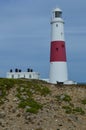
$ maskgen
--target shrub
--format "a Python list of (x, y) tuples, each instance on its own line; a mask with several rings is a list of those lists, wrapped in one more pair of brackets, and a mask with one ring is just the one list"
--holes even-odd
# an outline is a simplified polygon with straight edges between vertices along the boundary
[[(21, 100), (18, 106), (20, 107), (18, 108), (23, 108), (24, 109), (25, 107), (26, 109), (26, 112), (34, 113), (34, 114), (38, 112), (38, 110), (42, 108), (42, 105), (34, 100), (35, 99), (27, 99), (25, 100)], [(26, 108), (28, 105), (29, 108)]]
[(83, 102), (81, 103), (85, 105), (86, 103), (86, 99), (84, 99), (80, 102)]
[(49, 88), (45, 87), (44, 86), (41, 90), (41, 95), (44, 95), (45, 96), (50, 93), (50, 92)]
[(71, 101), (71, 97), (70, 96), (66, 94), (61, 94), (63, 95), (58, 95), (56, 96), (57, 100), (57, 101), (61, 101), (70, 102)]
[(81, 115), (85, 114), (84, 110), (80, 107), (73, 108), (69, 106), (63, 106), (62, 108), (66, 110), (64, 111), (68, 114), (72, 113), (75, 114), (81, 114)]
[(6, 95), (9, 93), (10, 88), (15, 87), (16, 87), (16, 92), (17, 92), (15, 96), (18, 98), (18, 104), (19, 102), (18, 107), (19, 107), (26, 110), (28, 112), (35, 113), (39, 112), (37, 111), (43, 107), (41, 104), (41, 103), (36, 102), (33, 97), (35, 97), (32, 95), (36, 94), (43, 95), (45, 96), (50, 93), (49, 87), (48, 89), (45, 85), (44, 87), (45, 84), (46, 83), (39, 80), (35, 80), (19, 79), (9, 79), (1, 78), (0, 81), (0, 105), (4, 103)]
[(68, 114), (72, 113), (72, 108), (69, 106), (63, 106), (62, 108), (66, 110), (64, 111)]
[(0, 105), (4, 104), (4, 102), (1, 98), (0, 101)]
[(68, 102), (72, 101), (71, 100), (71, 97), (70, 96), (65, 94), (63, 100), (63, 101)]
[(74, 114), (78, 113), (82, 115), (86, 113), (84, 111), (81, 107), (77, 107), (73, 109), (73, 113), (76, 113)]
[(37, 114), (38, 113), (38, 109), (34, 108), (29, 108), (31, 109), (27, 109), (26, 112), (33, 113), (33, 114)]

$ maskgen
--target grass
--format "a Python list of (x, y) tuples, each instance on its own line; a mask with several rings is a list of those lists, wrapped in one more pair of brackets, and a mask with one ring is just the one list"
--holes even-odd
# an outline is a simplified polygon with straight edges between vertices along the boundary
[(45, 82), (37, 80), (33, 80), (21, 79), (9, 79), (1, 78), (0, 81), (0, 104), (1, 106), (4, 102), (5, 98), (9, 93), (9, 91), (12, 87), (16, 87), (16, 95), (15, 95), (18, 99), (19, 100), (18, 103), (19, 101), (18, 107), (24, 109), (25, 109), (26, 112), (28, 112), (36, 114), (43, 106), (41, 105), (42, 104), (36, 101), (35, 100), (33, 95), (36, 94), (42, 96), (47, 96), (45, 95), (50, 94), (50, 92), (49, 88), (46, 87)]
[(43, 107), (41, 103), (39, 103), (36, 101), (35, 100), (33, 97), (34, 93), (35, 94), (43, 96), (47, 96), (45, 95), (50, 94), (50, 90), (45, 86), (45, 83), (44, 86), (42, 81), (42, 85), (40, 81), (32, 80), (28, 81), (30, 82), (23, 82), (23, 84), (20, 84), (17, 88), (17, 94), (16, 95), (19, 100), (19, 104), (18, 107), (26, 110), (26, 112), (34, 113), (35, 114)]
[(84, 100), (81, 100), (81, 103), (85, 105), (86, 105), (86, 99), (82, 99)]
[(9, 92), (10, 88), (12, 88), (14, 85), (14, 80), (13, 79), (9, 79), (9, 80), (4, 78), (0, 78), (0, 104), (1, 106), (4, 102), (5, 97), (6, 97)]
[[(18, 107), (23, 109), (27, 112), (33, 113), (36, 114), (41, 108), (42, 110), (43, 105), (35, 100), (34, 95), (43, 96), (48, 96), (46, 95), (51, 94), (51, 92), (47, 86), (46, 87), (46, 82), (44, 82), (39, 80), (35, 80), (19, 79), (10, 79), (0, 78), (0, 105), (2, 105), (3, 104), (5, 100), (7, 95), (10, 93), (10, 89), (14, 87), (16, 88), (16, 95), (15, 95), (18, 99)], [(81, 115), (85, 114), (85, 111), (80, 107), (74, 107), (74, 104), (72, 102), (72, 97), (71, 99), (70, 95), (66, 94), (60, 94), (62, 95), (57, 95), (56, 98), (57, 101), (64, 104), (64, 103), (67, 104), (61, 107), (65, 110), (65, 112), (68, 114), (72, 113), (73, 114), (81, 114)], [(82, 99), (84, 100), (81, 100), (81, 103), (85, 105), (86, 103), (86, 99)]]
[(63, 95), (57, 95), (56, 97), (57, 101), (61, 101), (62, 103), (62, 101), (69, 102), (71, 101), (71, 97), (70, 96), (66, 94), (61, 94)]
[(64, 111), (68, 114), (77, 114), (84, 115), (85, 113), (85, 112), (81, 107), (77, 107), (73, 108), (70, 106), (63, 106), (62, 108), (66, 110)]
[(73, 109), (73, 113), (77, 113), (83, 115), (85, 114), (85, 112), (81, 107), (77, 107)]
[(71, 97), (69, 95), (65, 94), (63, 100), (63, 101), (68, 102), (72, 101), (71, 100)]
[(24, 109), (25, 107), (26, 111), (27, 112), (28, 112), (36, 114), (38, 111), (38, 110), (42, 108), (42, 106), (39, 102), (38, 104), (34, 99), (27, 99), (25, 100), (21, 100), (18, 106), (20, 107), (18, 108), (23, 108)]
[(40, 109), (42, 108), (42, 105), (34, 100), (33, 97), (34, 92), (35, 94), (44, 95), (44, 96), (50, 93), (50, 91), (47, 87), (43, 86), (40, 84), (36, 84), (32, 82), (28, 82), (27, 84), (19, 85), (21, 86), (17, 88), (17, 92), (18, 92), (16, 96), (17, 96), (20, 101), (18, 106), (21, 108), (26, 109), (26, 112), (28, 112), (36, 114), (39, 110)]
[(66, 110), (64, 111), (68, 114), (72, 113), (72, 108), (69, 106), (63, 106), (62, 108)]
[[(70, 101), (72, 101), (72, 99), (69, 95), (65, 94), (60, 94), (62, 95), (57, 95), (56, 97), (57, 101), (61, 103), (65, 102), (67, 105), (63, 106), (62, 105), (62, 109), (66, 110), (65, 111), (65, 113), (70, 114), (77, 114), (84, 115), (85, 113), (85, 111), (80, 107), (74, 107), (74, 104)], [(82, 104), (86, 104), (86, 99), (84, 99), (80, 102), (82, 102)]]

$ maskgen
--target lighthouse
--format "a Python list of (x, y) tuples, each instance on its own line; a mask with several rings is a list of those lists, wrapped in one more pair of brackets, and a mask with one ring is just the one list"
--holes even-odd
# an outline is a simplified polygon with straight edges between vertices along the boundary
[(56, 8), (52, 11), (51, 26), (51, 39), (50, 54), (50, 70), (49, 79), (50, 83), (54, 83), (55, 84), (58, 82), (63, 82), (68, 80), (67, 66), (66, 51), (65, 45), (64, 32), (64, 22), (62, 18), (62, 10), (58, 8)]

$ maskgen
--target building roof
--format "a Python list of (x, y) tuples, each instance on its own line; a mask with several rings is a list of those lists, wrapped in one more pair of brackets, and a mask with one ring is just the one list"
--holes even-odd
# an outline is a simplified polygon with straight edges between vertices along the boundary
[(55, 10), (54, 8), (52, 12), (59, 11), (57, 12), (61, 12), (63, 11), (59, 8), (55, 8)]

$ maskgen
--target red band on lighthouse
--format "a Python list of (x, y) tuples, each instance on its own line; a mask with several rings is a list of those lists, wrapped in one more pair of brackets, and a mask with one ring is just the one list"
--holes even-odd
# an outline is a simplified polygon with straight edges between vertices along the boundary
[(50, 53), (51, 51), (50, 56), (50, 62), (56, 61), (57, 62), (62, 61), (66, 61), (66, 55), (65, 46), (65, 42), (63, 41), (54, 41), (52, 42), (51, 43), (51, 49)]

